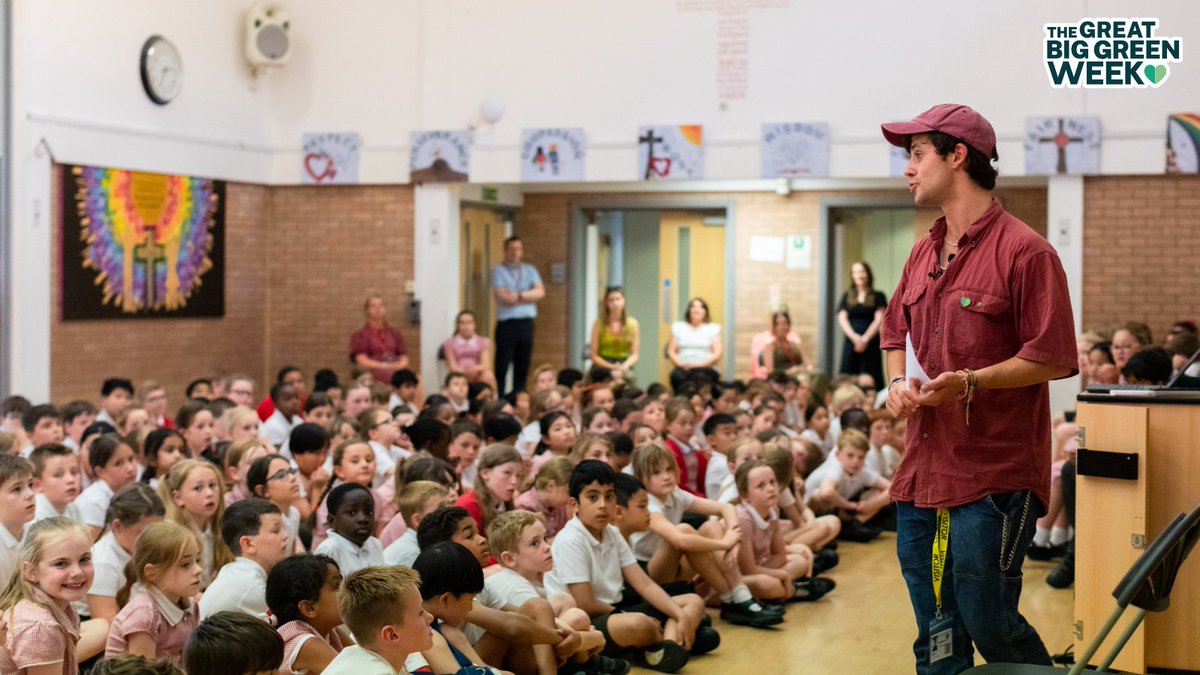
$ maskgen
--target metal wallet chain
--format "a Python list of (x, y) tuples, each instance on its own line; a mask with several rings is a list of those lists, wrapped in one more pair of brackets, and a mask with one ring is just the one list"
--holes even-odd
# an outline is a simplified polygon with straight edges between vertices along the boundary
[[(1002, 536), (1002, 546), (1000, 552), (999, 564), (1001, 572), (1007, 572), (1013, 563), (1018, 545), (1015, 541), (1010, 549), (1007, 562), (1004, 559), (1004, 546), (1007, 542), (1009, 519), (1007, 512), (1003, 513)], [(1024, 504), (1018, 533), (1023, 533), (1026, 522), (1031, 500), (1031, 491), (1025, 490)]]

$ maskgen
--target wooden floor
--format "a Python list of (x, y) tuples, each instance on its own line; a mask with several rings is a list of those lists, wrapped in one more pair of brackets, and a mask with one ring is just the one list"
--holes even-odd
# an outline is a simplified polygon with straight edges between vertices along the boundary
[[(764, 630), (733, 626), (718, 620), (716, 609), (709, 612), (722, 637), (722, 645), (712, 654), (692, 659), (682, 672), (688, 675), (751, 673), (758, 675), (790, 675), (796, 673), (877, 674), (914, 672), (911, 646), (916, 634), (915, 621), (896, 557), (894, 533), (887, 533), (871, 544), (840, 543), (841, 564), (826, 575), (836, 580), (839, 586), (829, 596), (813, 604), (789, 604), (785, 623), (777, 629)], [(1038, 631), (1052, 654), (1062, 653), (1072, 642), (1072, 590), (1055, 590), (1043, 582), (1055, 563), (1026, 561), (1021, 611)]]

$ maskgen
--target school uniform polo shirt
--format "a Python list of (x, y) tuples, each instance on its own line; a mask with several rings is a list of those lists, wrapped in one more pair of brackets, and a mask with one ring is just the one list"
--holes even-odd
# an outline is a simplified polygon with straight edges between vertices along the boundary
[[(680, 487), (676, 487), (673, 492), (664, 501), (653, 495), (649, 495), (648, 504), (649, 513), (662, 515), (669, 523), (676, 525), (682, 522), (683, 516), (693, 504), (696, 497)], [(649, 530), (642, 532), (634, 533), (630, 538), (633, 550), (638, 560), (649, 561), (658, 547), (663, 544), (662, 536), (655, 532)]]
[(78, 510), (84, 524), (90, 526), (102, 528), (105, 524), (107, 509), (115, 493), (105, 480), (97, 480), (81, 493), (74, 503)]
[(78, 506), (74, 501), (67, 504), (62, 511), (57, 510), (43, 493), (40, 492), (36, 494), (36, 506), (34, 522), (53, 517), (65, 517), (77, 523), (84, 524), (83, 518)]
[(638, 564), (633, 552), (616, 527), (612, 525), (606, 526), (599, 541), (592, 535), (577, 517), (571, 519), (559, 533), (552, 545), (552, 555), (555, 563), (554, 569), (544, 577), (547, 594), (568, 593), (568, 585), (578, 583), (590, 583), (596, 600), (613, 606), (622, 600), (624, 583), (623, 568)]
[(267, 572), (259, 563), (244, 557), (237, 557), (235, 561), (222, 567), (201, 598), (200, 603), (200, 616), (202, 620), (219, 611), (238, 611), (266, 621), (269, 613), (265, 597), (265, 591)]
[(383, 550), (379, 541), (376, 537), (369, 537), (361, 547), (334, 531), (330, 530), (327, 536), (316, 549), (314, 553), (328, 556), (336, 561), (344, 578), (352, 572), (368, 566), (380, 566), (384, 564)]
[(402, 668), (398, 670), (376, 653), (357, 645), (353, 645), (343, 649), (323, 671), (324, 675), (408, 675), (408, 671)]

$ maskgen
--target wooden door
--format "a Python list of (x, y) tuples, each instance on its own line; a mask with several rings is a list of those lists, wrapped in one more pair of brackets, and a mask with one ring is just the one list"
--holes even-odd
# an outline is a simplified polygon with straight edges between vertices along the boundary
[(490, 284), (491, 269), (500, 262), (503, 256), (503, 243), (505, 236), (505, 225), (503, 215), (496, 211), (484, 208), (463, 208), (460, 215), (462, 233), (461, 238), (460, 275), (462, 286), (460, 293), (460, 307), (475, 313), (478, 334), (493, 337), (495, 318), (495, 305)]

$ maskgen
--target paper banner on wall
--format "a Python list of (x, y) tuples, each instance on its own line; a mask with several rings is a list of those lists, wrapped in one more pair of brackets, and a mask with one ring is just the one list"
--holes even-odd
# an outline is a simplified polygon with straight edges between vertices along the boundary
[(526, 182), (564, 182), (584, 180), (585, 138), (583, 128), (540, 128), (523, 130), (521, 150), (521, 181)]
[(410, 179), (412, 183), (466, 182), (469, 178), (469, 165), (471, 142), (471, 132), (466, 130), (427, 130), (410, 132)]
[(785, 254), (785, 241), (783, 237), (767, 236), (751, 236), (750, 241), (749, 260), (757, 262), (779, 263), (784, 262)]
[(303, 184), (358, 184), (358, 177), (361, 136), (356, 133), (305, 133), (302, 142), (303, 161), (301, 170)]
[(770, 123), (762, 125), (762, 170), (764, 178), (788, 178), (806, 176), (816, 176), (821, 177), (829, 175), (830, 150), (829, 124), (822, 123)]
[(1074, 175), (1097, 174), (1100, 169), (1100, 117), (1026, 117), (1024, 146), (1025, 154), (1025, 174), (1030, 175)]
[(638, 139), (638, 175), (641, 180), (700, 179), (704, 178), (704, 154), (702, 125), (679, 125), (677, 126), (644, 126), (640, 128)]
[(137, 172), (109, 168), (63, 165), (60, 211), (62, 223), (61, 274), (61, 308), (63, 321), (122, 318), (220, 317), (224, 315), (224, 182), (198, 177)]
[(1166, 173), (1191, 174), (1200, 173), (1200, 115), (1193, 113), (1171, 114), (1168, 119), (1168, 133), (1166, 155)]
[(786, 240), (785, 265), (787, 269), (812, 269), (812, 237), (805, 235), (789, 235)]

